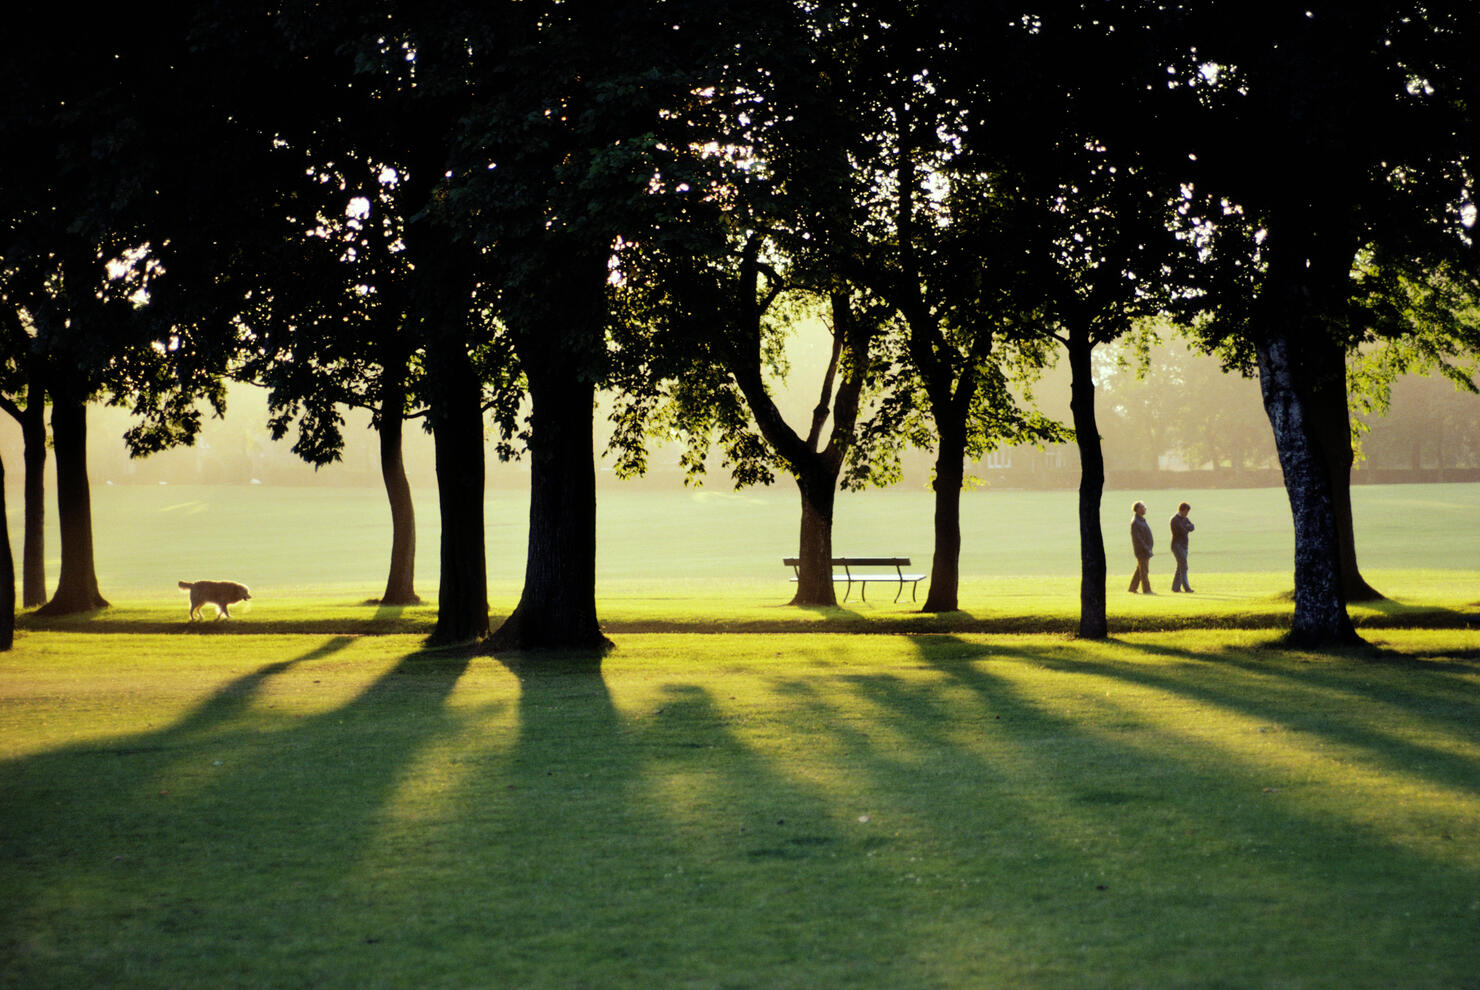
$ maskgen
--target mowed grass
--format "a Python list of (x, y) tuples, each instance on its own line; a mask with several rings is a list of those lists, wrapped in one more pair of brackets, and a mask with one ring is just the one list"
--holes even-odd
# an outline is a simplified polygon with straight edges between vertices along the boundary
[[(913, 602), (907, 586), (900, 602), (894, 602), (895, 586), (875, 584), (862, 602), (855, 590), (851, 599), (832, 608), (796, 608), (785, 604), (793, 588), (783, 579), (693, 582), (662, 591), (645, 582), (608, 583), (598, 601), (599, 617), (607, 634), (671, 632), (738, 633), (836, 632), (901, 633), (1073, 633), (1079, 626), (1079, 582), (1077, 577), (967, 578), (961, 584), (962, 611), (927, 616), (919, 611), (925, 588)], [(225, 636), (271, 633), (370, 634), (430, 634), (436, 623), (435, 598), (413, 606), (386, 606), (356, 598), (346, 589), (347, 600), (321, 595), (286, 597), (255, 591), (253, 601), (231, 607), (231, 621), (216, 621), (212, 608), (204, 609), (205, 622), (188, 622), (188, 597), (182, 592), (132, 599), (117, 599), (109, 609), (75, 616), (41, 619), (27, 612), (19, 617), (22, 635), (51, 630)], [(1279, 629), (1288, 627), (1293, 608), (1287, 574), (1204, 574), (1195, 594), (1132, 595), (1115, 576), (1107, 586), (1107, 616), (1113, 632), (1185, 629)], [(1456, 570), (1367, 570), (1365, 576), (1386, 593), (1386, 600), (1352, 604), (1348, 609), (1359, 630), (1386, 628), (1462, 628), (1480, 626), (1480, 569)], [(500, 588), (490, 596), (491, 625), (496, 628), (518, 603), (518, 589)]]
[[(1193, 595), (1130, 596), (1116, 564), (1125, 495), (1107, 496), (1110, 642), (1073, 641), (1079, 598), (1072, 493), (976, 492), (968, 495), (961, 612), (929, 617), (879, 587), (835, 609), (792, 609), (783, 557), (796, 542), (794, 493), (602, 493), (598, 608), (616, 648), (602, 660), (426, 650), (435, 611), (435, 507), (421, 506), (420, 606), (377, 606), (390, 530), (377, 492), (334, 489), (95, 489), (99, 572), (111, 609), (57, 621), (23, 614), (15, 651), (0, 655), (0, 987), (55, 987), (1478, 987), (1480, 952), (1480, 485), (1356, 489), (1359, 554), (1387, 601), (1351, 608), (1368, 646), (1320, 656), (1275, 647), (1291, 607), (1288, 509), (1281, 491), (1135, 493), (1166, 515), (1183, 496), (1194, 504)], [(894, 492), (840, 500), (838, 552), (905, 554), (929, 570), (929, 494)], [(523, 550), (522, 497), (489, 495), (490, 602), (495, 625), (518, 600)], [(178, 578), (244, 579), (255, 596), (230, 622), (187, 623)], [(1167, 590), (1170, 555), (1153, 560), (1154, 586)]]
[(1480, 966), (1480, 632), (1371, 630), (1369, 648), (1332, 656), (1274, 650), (1269, 632), (1132, 633), (1097, 645), (1049, 635), (619, 634), (598, 675), (421, 647), (419, 636), (29, 633), (0, 666), (0, 984), (17, 987), (619, 987), (1470, 987)]

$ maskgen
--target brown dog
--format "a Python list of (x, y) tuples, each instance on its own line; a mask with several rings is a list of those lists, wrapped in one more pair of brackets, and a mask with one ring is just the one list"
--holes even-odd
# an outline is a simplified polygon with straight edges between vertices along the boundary
[(229, 618), (228, 605), (242, 601), (248, 600), (252, 597), (247, 587), (240, 583), (228, 581), (198, 581), (194, 582), (178, 581), (179, 587), (190, 592), (190, 617), (192, 621), (200, 617), (199, 612), (205, 604), (213, 604), (218, 610), (218, 619)]

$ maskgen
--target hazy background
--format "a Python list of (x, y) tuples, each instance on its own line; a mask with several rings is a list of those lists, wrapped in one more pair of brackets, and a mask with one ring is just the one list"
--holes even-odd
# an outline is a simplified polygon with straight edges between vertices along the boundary
[[(1099, 353), (1097, 409), (1111, 484), (1119, 473), (1134, 472), (1135, 487), (1158, 483), (1147, 472), (1175, 472), (1163, 482), (1169, 487), (1199, 482), (1181, 470), (1218, 468), (1223, 474), (1205, 480), (1227, 485), (1232, 474), (1248, 474), (1239, 484), (1279, 484), (1275, 451), (1255, 381), (1222, 371), (1216, 361), (1175, 342), (1155, 349), (1144, 374), (1130, 367), (1128, 351), (1103, 347)], [(381, 486), (377, 444), (366, 413), (347, 409), (343, 461), (315, 470), (291, 453), (292, 433), (277, 443), (268, 438), (265, 392), (249, 386), (232, 386), (225, 418), (208, 418), (195, 445), (136, 459), (129, 458), (120, 437), (131, 421), (124, 410), (94, 405), (89, 411), (89, 462), (94, 485), (206, 484), (210, 485)], [(1439, 480), (1480, 480), (1480, 396), (1458, 392), (1447, 381), (1409, 376), (1397, 382), (1388, 415), (1366, 419), (1370, 430), (1360, 440), (1365, 458), (1353, 479), (1358, 482), (1416, 477)], [(1076, 486), (1078, 481), (1077, 454), (1071, 444), (1046, 451), (1003, 451), (973, 468), (977, 483), (998, 488)], [(816, 401), (814, 386), (826, 361), (826, 335), (815, 326), (799, 334), (789, 350), (793, 384), (777, 389), (778, 402), (794, 424), (802, 421)], [(414, 489), (433, 489), (435, 480), (432, 442), (418, 419), (408, 423), (404, 445), (407, 468)], [(676, 448), (655, 449), (647, 477), (636, 482), (620, 482), (610, 475), (610, 457), (600, 460), (602, 484), (682, 489)], [(1051, 367), (1031, 389), (1033, 400), (1046, 414), (1069, 421), (1067, 370)], [(5, 458), (8, 498), (18, 498), (22, 473), (20, 429), (9, 417), (0, 417), (0, 455)], [(492, 489), (525, 488), (529, 471), (522, 462), (499, 463), (489, 443), (487, 482)], [(908, 456), (902, 490), (928, 488), (933, 455), (922, 451)], [(704, 481), (707, 489), (729, 491), (731, 481), (716, 465)], [(598, 417), (598, 452), (606, 443), (605, 405)], [(1031, 479), (1024, 472), (1029, 462), (1044, 475)]]
[[(291, 454), (291, 435), (276, 444), (267, 437), (265, 395), (255, 388), (234, 386), (225, 418), (208, 420), (196, 445), (141, 459), (129, 459), (120, 438), (130, 419), (122, 410), (94, 406), (89, 413), (97, 570), (104, 597), (168, 595), (176, 579), (225, 578), (284, 593), (374, 596), (383, 588), (390, 544), (390, 519), (380, 478), (376, 440), (364, 413), (349, 412), (344, 460), (316, 471)], [(1098, 398), (1109, 476), (1103, 512), (1112, 588), (1121, 580), (1130, 502), (1146, 499), (1159, 543), (1166, 542), (1166, 520), (1183, 497), (1193, 503), (1192, 575), (1289, 570), (1293, 547), (1290, 517), (1256, 383), (1219, 370), (1215, 362), (1175, 345), (1157, 350), (1144, 377), (1117, 363), (1114, 350), (1102, 355)], [(674, 450), (658, 450), (647, 479), (620, 482), (601, 461), (597, 589), (646, 587), (656, 594), (697, 584), (752, 581), (788, 594), (783, 557), (795, 552), (800, 509), (795, 484), (783, 476), (774, 486), (735, 492), (723, 471), (712, 470), (703, 488), (684, 487)], [(1480, 400), (1439, 381), (1406, 378), (1395, 388), (1392, 412), (1362, 438), (1368, 459), (1354, 477), (1358, 481), (1397, 477), (1450, 478), (1441, 485), (1356, 485), (1353, 493), (1363, 569), (1480, 567), (1480, 480), (1480, 412)], [(1005, 451), (978, 465), (962, 503), (962, 576), (1077, 575), (1077, 455), (1071, 444), (1057, 451)], [(904, 554), (927, 572), (933, 542), (929, 452), (910, 458), (904, 482), (889, 489), (838, 494), (834, 544), (838, 554)], [(528, 505), (526, 465), (496, 461), (489, 446), (486, 544), (491, 593), (516, 594), (522, 582)], [(418, 512), (417, 591), (436, 594), (439, 528), (432, 444), (417, 420), (407, 430), (404, 450)], [(22, 464), (19, 427), (6, 417), (0, 423), (12, 548), (20, 549)], [(1067, 418), (1067, 383), (1061, 369), (1050, 369), (1033, 390), (1045, 412)], [(825, 338), (815, 332), (792, 349), (795, 379), (813, 381), (824, 359)], [(53, 586), (59, 569), (52, 461), (47, 470), (47, 581)], [(1208, 470), (1218, 452), (1198, 443), (1198, 434), (1225, 439), (1244, 437), (1239, 470), (1225, 457), (1218, 471)], [(816, 400), (812, 393), (794, 387), (781, 397), (795, 423)], [(1169, 580), (1169, 555), (1153, 562), (1153, 580)]]

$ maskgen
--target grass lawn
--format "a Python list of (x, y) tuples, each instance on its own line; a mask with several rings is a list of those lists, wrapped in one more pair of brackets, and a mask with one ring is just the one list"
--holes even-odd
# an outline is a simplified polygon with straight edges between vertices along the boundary
[[(603, 493), (598, 609), (616, 647), (595, 673), (421, 646), (436, 606), (377, 607), (389, 534), (377, 493), (339, 490), (100, 488), (94, 492), (100, 581), (114, 608), (58, 621), (22, 615), (15, 651), (0, 655), (0, 987), (609, 987), (1480, 988), (1480, 484), (1354, 489), (1363, 571), (1390, 599), (1350, 609), (1369, 646), (1323, 656), (1273, 646), (1291, 611), (1288, 508), (1280, 491), (1135, 493), (1167, 516), (1180, 497), (1194, 503), (1193, 595), (1130, 596), (1114, 556), (1128, 494), (1108, 496), (1110, 642), (1073, 641), (1078, 605), (1072, 493), (977, 492), (967, 496), (961, 613), (927, 617), (879, 592), (833, 609), (793, 609), (782, 557), (795, 542), (794, 494)], [(839, 502), (839, 552), (929, 555), (929, 495), (889, 493)], [(516, 603), (523, 548), (522, 499), (491, 492), (487, 538), (494, 623)], [(244, 579), (256, 597), (232, 622), (189, 624), (178, 578)], [(436, 513), (423, 505), (420, 592), (435, 595)], [(1157, 557), (1152, 580), (1164, 591), (1170, 557)]]
[(416, 635), (243, 634), (26, 632), (0, 668), (0, 986), (549, 987), (1472, 987), (1480, 966), (1480, 635), (1475, 630), (1369, 630), (1370, 648), (1332, 657), (1272, 650), (1269, 631), (1135, 632), (1098, 645), (1045, 634), (624, 633), (598, 675), (521, 670), (495, 658), (421, 650)]
[[(876, 584), (865, 602), (856, 598), (837, 607), (796, 609), (785, 604), (792, 588), (782, 579), (691, 580), (663, 590), (643, 581), (608, 582), (598, 604), (602, 625), (609, 634), (653, 632), (753, 633), (822, 631), (839, 632), (1072, 632), (1078, 628), (1078, 577), (966, 578), (961, 585), (962, 612), (934, 616), (921, 614), (906, 589), (902, 603), (893, 603), (893, 588)], [(399, 633), (428, 635), (436, 623), (435, 601), (407, 607), (384, 607), (371, 602), (320, 595), (287, 597), (254, 589), (254, 600), (232, 607), (232, 621), (187, 623), (188, 595), (178, 591), (131, 599), (117, 598), (108, 610), (55, 619), (41, 619), (28, 612), (18, 617), (21, 630), (178, 633), (209, 636), (291, 632), (334, 634)], [(1108, 587), (1108, 614), (1112, 632), (1210, 628), (1287, 629), (1293, 609), (1288, 575), (1266, 574), (1203, 574), (1196, 594), (1131, 595), (1117, 580)], [(1365, 575), (1389, 595), (1385, 601), (1350, 605), (1353, 621), (1361, 630), (1398, 627), (1460, 628), (1480, 626), (1480, 570), (1368, 570)], [(492, 623), (496, 627), (518, 603), (518, 586), (494, 587), (490, 598)], [(367, 589), (341, 589), (347, 596)]]

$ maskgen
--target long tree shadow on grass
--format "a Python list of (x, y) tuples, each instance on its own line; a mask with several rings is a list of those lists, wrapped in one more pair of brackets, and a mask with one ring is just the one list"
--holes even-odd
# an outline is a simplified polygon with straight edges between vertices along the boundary
[[(113, 983), (131, 965), (156, 985), (795, 985), (820, 962), (831, 967), (817, 985), (1083, 985), (1117, 966), (1157, 985), (1239, 985), (1249, 958), (1285, 954), (1376, 983), (1399, 972), (1409, 985), (1453, 986), (1474, 969), (1476, 948), (1435, 919), (1465, 914), (1478, 880), (1474, 866), (1377, 833), (1272, 778), (1269, 766), (1189, 740), (1167, 711), (1186, 707), (1266, 721), (1300, 712), (1299, 695), (1267, 697), (1266, 675), (1228, 665), (1214, 695), (1182, 697), (1175, 688), (1207, 678), (1213, 663), (1187, 654), (1172, 685), (1145, 684), (1082, 662), (1087, 646), (913, 637), (914, 658), (895, 671), (858, 673), (846, 640), (823, 638), (809, 648), (805, 677), (766, 645), (763, 660), (737, 657), (734, 673), (643, 668), (641, 657), (623, 658), (620, 692), (596, 669), (475, 665), (459, 653), (408, 653), (344, 700), (299, 717), (264, 710), (274, 684), (324, 664), (352, 664), (356, 642), (347, 637), (236, 679), (168, 729), (129, 738), (178, 746), (117, 761), (108, 794), (84, 768), (97, 744), (0, 765), (0, 791), (17, 811), (0, 824), (2, 984)], [(763, 680), (763, 690), (727, 682), (726, 676)]]
[[(1234, 668), (1216, 689), (1201, 687), (1211, 668), (1190, 654), (1180, 676), (1140, 677), (1118, 665), (1083, 662), (1083, 650), (1055, 645), (988, 645), (947, 636), (916, 639), (923, 662), (975, 697), (988, 753), (997, 739), (1018, 751), (984, 761), (1008, 771), (982, 780), (1011, 810), (1031, 817), (1045, 856), (1023, 864), (1031, 872), (1067, 853), (1135, 918), (1135, 932), (1154, 934), (1146, 949), (1207, 939), (1188, 953), (1208, 953), (1203, 969), (1237, 985), (1241, 958), (1225, 934), (1246, 931), (1251, 954), (1285, 925), (1294, 937), (1274, 951), (1329, 953), (1328, 970), (1373, 982), (1368, 964), (1385, 964), (1392, 979), (1444, 986), (1480, 961), (1479, 951), (1429, 927), (1424, 914), (1454, 917), (1454, 910), (1480, 883), (1480, 873), (1461, 845), (1478, 839), (1473, 818), (1439, 800), (1428, 812), (1420, 806), (1392, 833), (1371, 824), (1341, 787), (1303, 778), (1275, 758), (1261, 759), (1259, 726), (1248, 730), (1260, 744), (1233, 737), (1226, 748), (1200, 741), (1165, 715), (1167, 699), (1188, 702), (1194, 724), (1199, 710), (1285, 724), (1300, 721), (1309, 697), (1340, 688), (1308, 683), (1303, 691), (1270, 693), (1263, 670)], [(1412, 779), (1430, 779), (1473, 798), (1477, 761), (1402, 742), (1377, 730), (1326, 727), (1355, 752), (1347, 758), (1383, 765), (1395, 783), (1371, 788), (1371, 800), (1409, 801)], [(1015, 686), (1023, 664), (1059, 672), (1063, 694), (1053, 708)], [(933, 701), (896, 682), (862, 684), (882, 705), (907, 711)], [(1231, 847), (1243, 851), (1225, 875), (1207, 874), (1208, 853)], [(1335, 949), (1351, 930), (1368, 933), (1371, 940)], [(1476, 723), (1451, 710), (1449, 729)], [(1081, 921), (1092, 929), (1103, 913), (1089, 909)], [(1131, 698), (1113, 685), (1148, 689)], [(926, 690), (944, 708), (944, 690)], [(1437, 965), (1433, 952), (1459, 956)], [(932, 732), (921, 743), (939, 744), (939, 734)], [(1149, 874), (1139, 862), (1158, 863)], [(907, 726), (928, 724), (911, 716)]]
[[(501, 937), (473, 937), (459, 949), (508, 982), (564, 986), (599, 972), (607, 983), (782, 983), (797, 959), (826, 963), (880, 985), (929, 984), (942, 952), (969, 958), (962, 971), (1006, 982), (1068, 983), (1103, 970), (1154, 971), (1163, 985), (1239, 985), (1245, 972), (1282, 974), (1286, 959), (1299, 959), (1306, 974), (1345, 973), (1353, 982), (1452, 985), (1477, 962), (1474, 945), (1453, 935), (1479, 877), (1465, 858), (1444, 855), (1472, 838), (1458, 820), (1416, 809), (1414, 823), (1455, 829), (1452, 837), (1392, 834), (1368, 823), (1319, 779), (1304, 783), (1260, 749), (1285, 743), (1257, 729), (1304, 712), (1303, 698), (1332, 688), (1270, 693), (1267, 675), (1225, 664), (1221, 683), (1207, 689), (1212, 663), (1193, 654), (1167, 658), (1176, 671), (1165, 684), (1135, 680), (1082, 644), (988, 644), (951, 636), (921, 636), (915, 669), (854, 674), (844, 646), (816, 644), (801, 676), (779, 663), (736, 667), (768, 685), (753, 702), (723, 696), (723, 678), (666, 675), (642, 691), (628, 673), (620, 706), (604, 676), (514, 667), (519, 680), (518, 735), (508, 752), (488, 751), (469, 772), (453, 817), (459, 845), (487, 851), (456, 879), (485, 910), (478, 923)], [(1223, 742), (1203, 742), (1189, 729), (1204, 715), (1259, 723)], [(1425, 772), (1426, 754), (1401, 752), (1389, 776)], [(445, 909), (434, 886), (422, 884), (411, 915)], [(1383, 786), (1361, 778), (1363, 792), (1382, 800)], [(1374, 733), (1351, 746), (1382, 749)]]
[[(1204, 651), (1140, 642), (1124, 645), (1127, 660), (1071, 658), (1054, 649), (1027, 650), (1047, 667), (1149, 689), (1205, 707), (1232, 712), (1261, 723), (1254, 731), (1300, 733), (1363, 756), (1363, 761), (1450, 787), (1473, 789), (1480, 780), (1480, 762), (1465, 752), (1480, 744), (1480, 695), (1475, 691), (1480, 664), (1421, 660), (1400, 652), (1372, 647), (1350, 649), (1341, 657), (1302, 658), (1301, 654), (1269, 646), (1250, 651), (1227, 647)], [(1153, 664), (1134, 662), (1137, 655), (1165, 661)]]
[[(641, 673), (624, 673), (624, 704), (618, 708), (605, 679), (592, 671), (515, 666), (520, 683), (518, 740), (501, 766), (508, 782), (502, 792), (471, 789), (463, 818), (487, 821), (510, 816), (540, 827), (502, 831), (478, 893), (501, 940), (483, 949), (506, 985), (795, 985), (799, 959), (834, 975), (822, 983), (840, 986), (852, 977), (880, 985), (918, 983), (920, 967), (908, 924), (879, 924), (916, 893), (899, 885), (894, 835), (868, 825), (868, 804), (805, 767), (791, 765), (746, 731), (778, 717), (771, 705), (756, 709), (716, 693), (724, 678), (693, 682), (670, 675), (644, 688)], [(785, 731), (814, 731), (783, 723)]]
[[(712, 983), (747, 965), (736, 939), (758, 945), (776, 937), (807, 940), (799, 926), (805, 914), (814, 929), (825, 908), (803, 895), (788, 905), (775, 903), (772, 886), (755, 878), (784, 876), (789, 883), (806, 863), (839, 842), (822, 800), (790, 781), (738, 738), (706, 689), (672, 683), (620, 713), (593, 662), (552, 665), (543, 657), (539, 665), (514, 665), (520, 684), (518, 741), (507, 763), (516, 816), (543, 826), (504, 854), (526, 897), (499, 909), (501, 929), (515, 937), (504, 972), (515, 978), (565, 985), (583, 981), (583, 973), (600, 972), (608, 985)], [(545, 969), (557, 976), (540, 981), (527, 949), (544, 938), (557, 948), (561, 962)], [(770, 966), (768, 950), (751, 961), (760, 972)]]
[[(346, 703), (310, 713), (281, 713), (268, 695), (280, 677), (301, 677), (317, 664), (341, 664), (355, 637), (334, 637), (296, 657), (266, 664), (223, 685), (167, 727), (68, 747), (0, 764), (0, 791), (6, 795), (6, 813), (0, 821), (0, 871), (6, 891), (0, 921), (0, 985), (128, 985), (121, 975), (153, 958), (161, 967), (148, 980), (184, 986), (239, 982), (235, 974), (269, 972), (263, 983), (314, 985), (342, 974), (344, 941), (364, 946), (382, 924), (367, 894), (361, 863), (408, 764), (451, 726), (444, 702), (468, 663), (466, 657), (447, 653), (408, 653)], [(161, 937), (190, 949), (161, 960)]]

